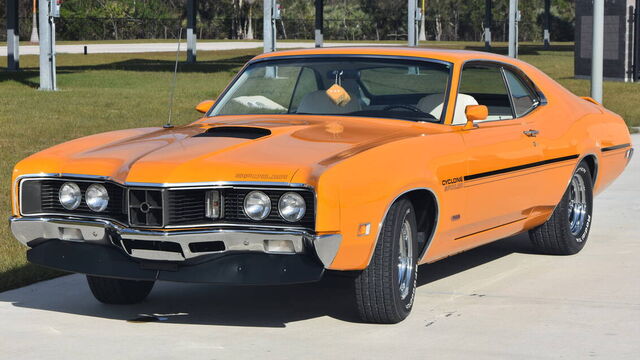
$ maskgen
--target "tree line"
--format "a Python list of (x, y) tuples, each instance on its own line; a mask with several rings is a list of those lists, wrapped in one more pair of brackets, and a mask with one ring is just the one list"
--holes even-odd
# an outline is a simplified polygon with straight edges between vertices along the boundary
[[(64, 0), (61, 11), (62, 16), (57, 23), (57, 37), (62, 40), (103, 40), (175, 38), (180, 28), (186, 27), (186, 0)], [(407, 36), (407, 6), (405, 0), (324, 0), (324, 24), (325, 40), (405, 40)], [(262, 0), (198, 0), (197, 5), (197, 33), (199, 38), (212, 39), (259, 39), (262, 35)], [(482, 41), (485, 22), (485, 0), (425, 0), (425, 31), (428, 40), (453, 41), (459, 40)], [(280, 0), (282, 19), (277, 22), (278, 39), (313, 39), (315, 13), (314, 0)], [(570, 41), (574, 38), (575, 0), (552, 0), (551, 15), (551, 27), (552, 41)], [(519, 36), (521, 41), (541, 41), (543, 32), (543, 0), (520, 1), (521, 18)], [(491, 25), (494, 41), (506, 40), (509, 0), (493, 0)], [(21, 31), (24, 39), (31, 29), (32, 0), (20, 0)], [(4, 23), (5, 6), (0, 8), (0, 17)]]

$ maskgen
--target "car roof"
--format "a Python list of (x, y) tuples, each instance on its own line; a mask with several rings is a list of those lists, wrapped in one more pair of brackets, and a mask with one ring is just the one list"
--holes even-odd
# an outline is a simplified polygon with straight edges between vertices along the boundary
[(514, 65), (520, 65), (520, 61), (514, 59), (509, 57), (481, 51), (463, 50), (432, 48), (424, 48), (384, 46), (378, 47), (332, 47), (309, 49), (299, 49), (280, 51), (258, 55), (253, 60), (291, 56), (320, 55), (369, 55), (415, 57), (434, 59), (454, 63), (460, 63), (472, 60), (482, 60), (497, 61), (507, 63)]

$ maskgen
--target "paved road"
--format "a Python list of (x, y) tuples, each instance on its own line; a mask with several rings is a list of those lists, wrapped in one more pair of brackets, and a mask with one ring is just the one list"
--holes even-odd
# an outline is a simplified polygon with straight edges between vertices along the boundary
[[(325, 279), (321, 284), (287, 287), (239, 288), (184, 284), (159, 283), (145, 303), (134, 306), (105, 306), (92, 299), (81, 275), (68, 276), (0, 294), (0, 359), (240, 359), (244, 358), (307, 359), (329, 358), (342, 359), (450, 358), (569, 359), (599, 358), (606, 359), (637, 359), (640, 350), (640, 273), (638, 223), (640, 216), (640, 156), (636, 156), (627, 171), (596, 200), (594, 221), (588, 245), (579, 255), (568, 257), (545, 256), (534, 254), (525, 236), (512, 237), (421, 268), (414, 313), (402, 324), (387, 326), (356, 323), (348, 296), (348, 283), (343, 279)], [(634, 136), (635, 145), (640, 143), (640, 136)]]
[[(177, 47), (176, 43), (137, 43), (107, 44), (83, 44), (81, 41), (76, 44), (70, 45), (60, 45), (56, 46), (56, 53), (77, 54), (83, 54), (85, 45), (88, 47), (88, 53), (137, 53), (160, 52), (175, 52)], [(199, 42), (196, 49), (200, 51), (221, 50), (229, 50), (263, 48), (263, 43), (256, 41), (223, 41), (221, 42)], [(348, 46), (396, 46), (399, 44), (381, 43), (346, 43), (331, 42), (325, 43), (325, 47)], [(312, 48), (315, 46), (313, 42), (279, 42), (277, 45), (278, 49), (303, 48)], [(39, 46), (35, 45), (24, 45), (19, 48), (20, 55), (35, 55), (39, 54)], [(3, 45), (0, 49), (0, 56), (7, 56), (7, 47)], [(181, 50), (186, 52), (186, 43), (183, 41), (181, 45)]]

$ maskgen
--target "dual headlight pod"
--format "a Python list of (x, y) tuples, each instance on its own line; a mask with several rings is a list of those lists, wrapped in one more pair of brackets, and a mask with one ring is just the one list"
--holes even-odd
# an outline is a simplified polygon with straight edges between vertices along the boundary
[[(102, 212), (107, 208), (109, 201), (109, 195), (103, 184), (91, 184), (85, 192), (85, 201), (90, 210), (97, 212)], [(74, 210), (78, 208), (82, 200), (82, 193), (78, 185), (72, 182), (66, 182), (59, 188), (59, 202), (66, 210)]]
[[(287, 192), (281, 196), (278, 202), (278, 212), (283, 219), (289, 222), (296, 222), (300, 220), (304, 217), (306, 210), (306, 204), (303, 198), (298, 193), (292, 192)], [(246, 195), (244, 201), (244, 213), (250, 218), (257, 221), (265, 219), (271, 212), (271, 200), (268, 195), (261, 191), (252, 191)]]

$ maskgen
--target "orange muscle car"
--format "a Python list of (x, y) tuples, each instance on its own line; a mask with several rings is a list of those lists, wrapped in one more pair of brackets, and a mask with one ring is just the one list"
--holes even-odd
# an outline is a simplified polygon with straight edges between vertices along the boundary
[(592, 220), (592, 199), (624, 170), (633, 152), (624, 120), (591, 99), (575, 96), (533, 66), (507, 57), (479, 52), (399, 48), (329, 48), (280, 52), (254, 57), (216, 100), (197, 105), (206, 116), (186, 126), (121, 130), (77, 139), (37, 153), (16, 164), (13, 176), (13, 205), (12, 230), (18, 240), (29, 247), (28, 260), (45, 266), (85, 274), (94, 296), (103, 303), (133, 303), (145, 299), (156, 280), (255, 285), (311, 282), (319, 280), (327, 269), (353, 276), (353, 293), (361, 318), (367, 322), (396, 323), (407, 317), (413, 305), (418, 266), (527, 230), (536, 249), (549, 254), (575, 254), (585, 245)]

